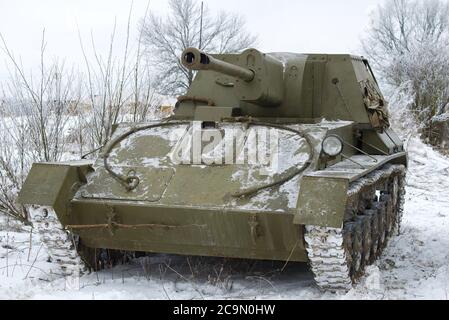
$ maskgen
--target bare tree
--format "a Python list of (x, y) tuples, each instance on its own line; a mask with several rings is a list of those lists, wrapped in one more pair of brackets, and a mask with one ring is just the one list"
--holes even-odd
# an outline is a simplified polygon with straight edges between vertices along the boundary
[[(134, 62), (132, 90), (133, 96), (132, 121), (135, 122), (141, 122), (146, 120), (149, 118), (158, 118), (157, 114), (159, 110), (157, 110), (156, 106), (160, 106), (161, 102), (161, 97), (156, 94), (156, 87), (152, 81), (151, 66), (144, 56), (144, 50), (142, 41), (144, 34), (144, 30), (140, 27)], [(149, 1), (142, 22), (145, 26), (148, 17)]]
[(123, 121), (141, 122), (156, 117), (161, 100), (153, 88), (150, 67), (144, 59), (140, 40), (144, 33), (140, 32), (136, 49), (132, 46), (130, 34), (132, 10), (131, 5), (126, 32), (126, 43), (118, 53), (114, 51), (116, 28), (115, 23), (111, 36), (109, 49), (104, 57), (98, 52), (91, 33), (92, 55), (88, 55), (80, 35), (80, 42), (85, 61), (84, 75), (74, 68), (68, 69), (62, 60), (47, 61), (45, 53), (46, 49), (45, 29), (42, 36), (39, 71), (26, 73), (19, 58), (16, 58), (7, 45), (4, 38), (0, 33), (0, 48), (9, 59), (10, 73), (9, 79), (0, 86), (0, 212), (26, 222), (27, 216), (26, 209), (17, 203), (17, 196), (33, 163), (78, 159), (87, 151), (99, 149), (111, 136), (113, 125)]
[(2, 87), (2, 94), (5, 100), (2, 106), (0, 121), (1, 140), (0, 157), (0, 211), (22, 220), (26, 220), (26, 210), (16, 203), (16, 197), (33, 162), (42, 161), (48, 162), (61, 160), (67, 150), (65, 135), (71, 125), (71, 120), (78, 106), (81, 96), (75, 70), (66, 70), (64, 63), (57, 60), (46, 62), (45, 52), (46, 44), (44, 31), (42, 37), (40, 57), (40, 63), (38, 75), (26, 74), (20, 60), (16, 58), (7, 45), (4, 38), (0, 33), (1, 48), (9, 59), (11, 68), (9, 80)]
[(202, 9), (202, 4), (195, 0), (169, 0), (169, 14), (163, 17), (151, 13), (148, 20), (141, 23), (143, 34), (142, 40), (147, 50), (148, 59), (158, 72), (157, 82), (161, 84), (162, 93), (169, 95), (175, 95), (185, 90), (192, 82), (194, 76), (193, 72), (184, 68), (179, 61), (180, 53), (188, 47), (197, 47), (203, 50), (215, 53), (238, 52), (255, 44), (256, 37), (249, 34), (245, 29), (245, 21), (241, 16), (224, 12), (213, 14), (206, 8)]
[[(137, 43), (137, 49), (131, 48), (130, 32), (133, 8), (131, 4), (128, 19), (125, 44), (122, 52), (113, 52), (116, 39), (116, 22), (114, 26), (110, 38), (109, 50), (104, 56), (97, 51), (92, 33), (91, 36), (91, 46), (94, 58), (88, 56), (81, 35), (79, 35), (80, 44), (84, 57), (87, 80), (85, 84), (85, 90), (89, 104), (84, 124), (79, 125), (85, 129), (85, 141), (93, 150), (101, 147), (111, 136), (113, 125), (123, 121), (130, 121), (135, 122), (144, 121), (155, 115), (155, 111), (160, 103), (160, 97), (156, 94), (151, 77), (149, 64), (144, 61), (140, 41)], [(142, 37), (142, 32), (139, 33), (139, 41)]]
[(444, 112), (449, 105), (449, 71), (447, 67), (449, 62), (449, 3), (441, 0), (388, 0), (382, 5), (378, 6), (373, 15), (371, 25), (362, 43), (365, 53), (373, 63), (374, 67), (381, 75), (385, 83), (401, 90), (407, 90), (413, 99), (410, 109), (421, 127), (421, 132), (424, 138), (428, 138), (432, 131), (432, 119)]

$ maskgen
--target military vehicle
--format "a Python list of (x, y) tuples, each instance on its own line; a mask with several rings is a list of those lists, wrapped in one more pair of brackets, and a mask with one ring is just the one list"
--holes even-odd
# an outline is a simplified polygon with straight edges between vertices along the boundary
[(185, 95), (178, 98), (173, 117), (147, 123), (123, 123), (115, 126), (112, 136), (95, 161), (34, 164), (20, 193), (20, 202), (29, 206), (32, 219), (54, 259), (68, 273), (82, 261), (95, 269), (120, 259), (124, 252), (138, 252), (283, 261), (309, 262), (318, 286), (326, 290), (349, 290), (363, 274), (365, 267), (377, 259), (400, 223), (403, 209), (407, 156), (402, 143), (388, 123), (387, 105), (367, 60), (362, 57), (343, 54), (262, 53), (255, 49), (249, 49), (240, 54), (207, 54), (195, 48), (189, 48), (182, 53), (181, 63), (195, 77)]

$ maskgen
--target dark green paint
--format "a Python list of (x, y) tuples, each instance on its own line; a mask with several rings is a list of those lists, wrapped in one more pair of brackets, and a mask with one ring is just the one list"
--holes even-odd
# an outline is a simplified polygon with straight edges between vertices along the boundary
[[(348, 55), (262, 53), (252, 48), (241, 53), (209, 56), (190, 48), (182, 56), (190, 52), (210, 63), (182, 62), (190, 68), (200, 70), (186, 95), (177, 102), (174, 119), (192, 121), (213, 121), (221, 125), (222, 120), (238, 116), (256, 118), (262, 122), (296, 125), (310, 136), (316, 153), (310, 168), (298, 181), (295, 191), (298, 196), (296, 207), (288, 207), (289, 197), (279, 186), (266, 191), (267, 199), (257, 204), (261, 209), (255, 210), (251, 199), (234, 199), (229, 195), (243, 188), (241, 181), (231, 178), (238, 172), (249, 173), (244, 165), (203, 166), (171, 164), (168, 154), (176, 143), (169, 138), (171, 129), (158, 135), (146, 132), (122, 142), (112, 150), (109, 161), (114, 170), (134, 171), (142, 181), (134, 191), (127, 191), (104, 170), (102, 157), (94, 165), (86, 163), (34, 164), (19, 197), (20, 203), (50, 206), (55, 209), (63, 225), (87, 225), (110, 224), (110, 228), (100, 228), (77, 230), (86, 245), (93, 247), (180, 254), (276, 260), (308, 261), (303, 239), (303, 227), (307, 224), (341, 228), (346, 204), (346, 190), (352, 181), (389, 162), (407, 164), (406, 155), (400, 140), (391, 128), (373, 128), (365, 104), (362, 83), (367, 81), (380, 93), (378, 86), (366, 63), (362, 58)], [(327, 134), (338, 134), (346, 143), (342, 154), (352, 158), (360, 153), (348, 145), (349, 143), (379, 158), (377, 162), (365, 164), (363, 169), (349, 162), (343, 172), (325, 170), (344, 161), (341, 155), (330, 159), (319, 153), (322, 141)], [(146, 124), (122, 124), (115, 127), (114, 132), (129, 130), (133, 126), (142, 126)], [(263, 182), (254, 174), (255, 184)], [(139, 225), (153, 225), (153, 227), (135, 227)], [(323, 118), (330, 122), (322, 123)]]

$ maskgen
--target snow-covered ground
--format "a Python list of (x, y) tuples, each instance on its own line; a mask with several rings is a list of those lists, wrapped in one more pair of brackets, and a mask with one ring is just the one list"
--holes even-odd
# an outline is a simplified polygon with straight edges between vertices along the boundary
[(101, 272), (84, 275), (77, 279), (66, 279), (58, 275), (58, 267), (47, 261), (47, 254), (34, 233), (30, 239), (30, 232), (10, 221), (0, 221), (0, 299), (231, 299), (235, 298), (254, 299), (448, 299), (449, 285), (449, 198), (446, 193), (449, 189), (449, 159), (442, 156), (413, 137), (408, 144), (410, 160), (404, 220), (400, 235), (392, 239), (382, 258), (367, 270), (367, 274), (353, 290), (346, 294), (322, 293), (315, 286), (307, 264), (290, 263), (281, 273), (283, 263), (238, 261), (206, 258), (192, 258), (158, 255), (133, 261), (132, 263)]

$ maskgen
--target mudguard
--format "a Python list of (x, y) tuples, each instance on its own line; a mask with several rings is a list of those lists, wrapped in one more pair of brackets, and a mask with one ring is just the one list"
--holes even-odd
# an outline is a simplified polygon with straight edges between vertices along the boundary
[(36, 205), (50, 207), (56, 211), (62, 223), (64, 223), (68, 216), (70, 201), (82, 183), (86, 181), (85, 175), (91, 168), (91, 161), (75, 161), (64, 163), (34, 163), (26, 180), (19, 194), (18, 202), (24, 205)]

